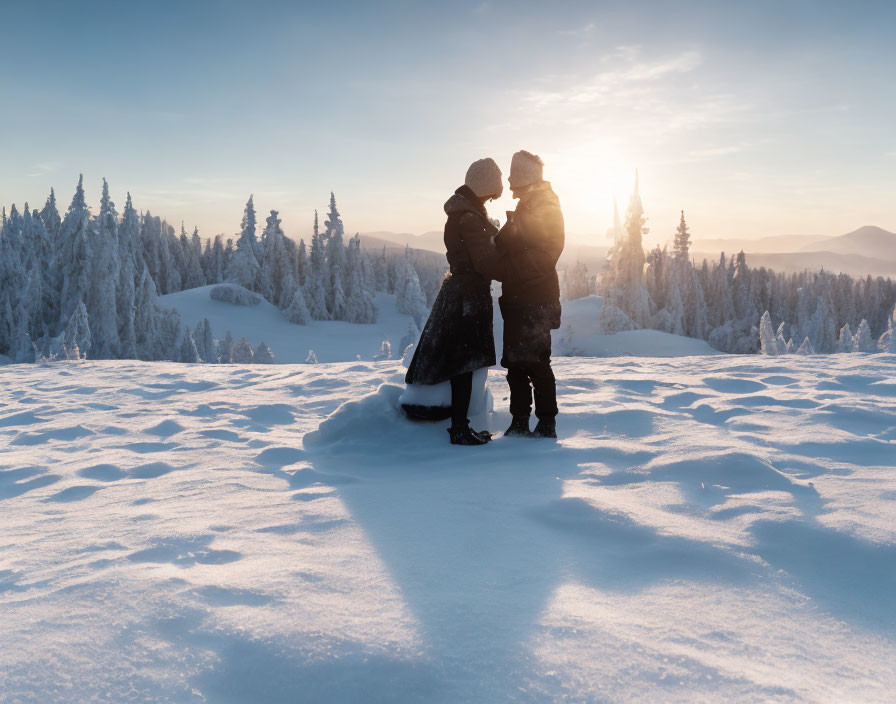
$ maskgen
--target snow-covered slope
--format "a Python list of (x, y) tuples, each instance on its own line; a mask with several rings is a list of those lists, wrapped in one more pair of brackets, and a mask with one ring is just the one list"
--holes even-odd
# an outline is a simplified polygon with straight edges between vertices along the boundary
[(276, 307), (264, 300), (256, 306), (242, 306), (211, 299), (210, 292), (214, 286), (206, 286), (159, 297), (159, 304), (178, 310), (192, 330), (200, 320), (208, 317), (214, 338), (223, 338), (228, 329), (235, 338), (246, 337), (255, 347), (263, 340), (273, 351), (276, 363), (301, 363), (307, 359), (309, 350), (313, 350), (319, 362), (348, 361), (359, 357), (369, 360), (380, 353), (382, 340), (389, 340), (395, 355), (399, 354), (398, 346), (401, 339), (407, 332), (410, 317), (397, 311), (395, 305), (395, 295), (379, 294), (373, 299), (379, 310), (377, 323), (368, 326), (338, 321), (313, 321), (306, 325), (291, 324)]
[[(499, 438), (484, 448), (452, 448), (442, 425), (414, 425), (402, 419), (394, 405), (403, 371), (395, 362), (253, 367), (101, 362), (3, 366), (0, 376), (0, 702), (419, 702), (592, 701), (885, 702), (896, 688), (896, 471), (896, 358), (890, 355), (834, 355), (808, 358), (558, 359), (560, 442)], [(488, 426), (500, 432), (508, 421), (504, 378), (491, 375), (497, 409)]]
[[(211, 285), (160, 297), (160, 304), (177, 309), (191, 329), (203, 318), (209, 318), (214, 338), (222, 338), (229, 329), (234, 338), (247, 337), (254, 347), (263, 340), (272, 350), (277, 363), (300, 363), (306, 360), (309, 349), (313, 349), (319, 362), (353, 361), (359, 356), (368, 361), (380, 353), (383, 339), (390, 341), (393, 356), (400, 355), (399, 342), (407, 334), (410, 317), (396, 310), (395, 296), (381, 293), (374, 298), (379, 311), (377, 324), (359, 325), (336, 321), (314, 321), (305, 326), (290, 324), (277, 308), (264, 300), (256, 306), (235, 305), (210, 298)], [(651, 330), (629, 331), (610, 336), (599, 334), (599, 320), (603, 299), (596, 295), (587, 298), (563, 302), (563, 326), (553, 333), (555, 354), (592, 357), (631, 356), (667, 357), (718, 354), (704, 341)], [(496, 347), (500, 358), (503, 322), (496, 300), (494, 311), (494, 324)]]
[[(552, 332), (552, 345), (555, 353), (569, 356), (602, 357), (630, 356), (641, 357), (676, 357), (720, 354), (704, 341), (654, 330), (635, 330), (606, 335), (600, 333), (600, 315), (603, 304), (602, 296), (590, 296), (585, 298), (564, 302), (562, 308), (562, 321), (561, 328)], [(496, 309), (495, 325), (496, 340), (500, 341), (503, 330), (503, 321)]]

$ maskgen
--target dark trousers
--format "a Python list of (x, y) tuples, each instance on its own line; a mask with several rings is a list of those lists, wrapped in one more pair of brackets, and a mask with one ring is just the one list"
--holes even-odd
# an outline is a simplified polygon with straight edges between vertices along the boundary
[(556, 397), (556, 382), (551, 366), (551, 330), (559, 327), (560, 315), (560, 304), (533, 304), (521, 306), (501, 305), (504, 322), (504, 350), (501, 362), (508, 370), (507, 379), (510, 390), (510, 410), (512, 415), (528, 417), (531, 412), (534, 393), (535, 414), (540, 419), (553, 419), (558, 413)]
[(558, 412), (556, 397), (556, 384), (554, 375), (549, 360), (525, 366), (512, 366), (508, 368), (507, 379), (510, 390), (510, 412), (515, 417), (527, 417), (531, 414), (534, 391), (535, 416), (539, 419), (554, 419)]
[(450, 379), (451, 395), (451, 411), (452, 427), (461, 427), (466, 426), (468, 422), (467, 415), (472, 393), (472, 385), (473, 371), (455, 376)]

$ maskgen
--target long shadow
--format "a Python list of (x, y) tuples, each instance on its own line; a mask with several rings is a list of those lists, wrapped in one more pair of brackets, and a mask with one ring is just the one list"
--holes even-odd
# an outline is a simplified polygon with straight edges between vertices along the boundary
[(892, 636), (896, 633), (896, 547), (873, 544), (825, 527), (819, 523), (758, 521), (752, 525), (752, 532), (757, 541), (756, 552), (775, 568), (783, 570), (798, 582), (800, 589), (815, 600), (823, 609), (844, 620), (859, 624), (868, 629)]
[[(525, 701), (524, 687), (537, 670), (532, 665), (531, 640), (556, 588), (574, 580), (601, 590), (635, 591), (666, 580), (683, 579), (738, 584), (750, 578), (753, 567), (732, 553), (704, 542), (659, 535), (655, 530), (600, 511), (581, 499), (563, 498), (563, 481), (580, 475), (580, 464), (595, 461), (595, 451), (569, 448), (536, 440), (500, 438), (484, 448), (450, 447), (442, 424), (427, 427), (388, 417), (383, 433), (363, 440), (355, 436), (351, 443), (309, 448), (305, 457), (320, 477), (355, 478), (339, 487), (338, 493), (376, 551), (416, 619), (424, 644), (424, 657), (435, 664), (442, 691), (453, 693), (445, 700), (506, 700), (509, 693)], [(381, 451), (394, 442), (395, 452)]]

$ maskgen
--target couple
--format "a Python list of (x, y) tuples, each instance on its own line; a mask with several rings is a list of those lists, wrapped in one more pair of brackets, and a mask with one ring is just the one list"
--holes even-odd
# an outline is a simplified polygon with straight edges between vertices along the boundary
[[(504, 436), (556, 438), (556, 386), (551, 364), (551, 330), (559, 328), (561, 309), (556, 265), (564, 245), (564, 224), (558, 198), (542, 176), (543, 160), (524, 150), (513, 155), (508, 182), (514, 198), (520, 201), (500, 231), (488, 217), (484, 203), (499, 197), (503, 191), (502, 172), (490, 157), (476, 161), (467, 170), (465, 182), (445, 204), (446, 220), (444, 239), (450, 271), (443, 282), (405, 377), (410, 388), (450, 383), (450, 442), (459, 445), (483, 445), (491, 440), (491, 433), (471, 430), (468, 418), (475, 371), (484, 370), (496, 363), (493, 329), (491, 279), (502, 282), (502, 294), (499, 300), (504, 326), (502, 366), (507, 367), (512, 422)], [(403, 406), (410, 417), (434, 419), (448, 417), (447, 408), (424, 408), (422, 404), (407, 403)], [(534, 392), (537, 424), (533, 432), (528, 428)], [(485, 373), (478, 376), (485, 384)]]

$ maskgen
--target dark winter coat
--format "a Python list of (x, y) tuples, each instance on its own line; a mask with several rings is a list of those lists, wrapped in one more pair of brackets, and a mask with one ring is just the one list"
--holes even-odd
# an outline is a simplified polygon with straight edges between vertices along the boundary
[(516, 367), (527, 368), (550, 363), (551, 347), (550, 330), (560, 328), (561, 308), (556, 265), (564, 246), (565, 235), (563, 218), (558, 199), (547, 182), (541, 182), (523, 194), (514, 213), (496, 237), (497, 250), (502, 259), (502, 295), (499, 301), (504, 322), (504, 332), (502, 365), (508, 368)]
[(559, 304), (560, 298), (556, 265), (564, 247), (565, 238), (564, 223), (559, 201), (548, 182), (541, 182), (522, 194), (516, 209), (495, 239), (504, 270), (502, 277), (502, 308), (530, 304)]
[(493, 239), (498, 230), (488, 219), (485, 208), (468, 187), (462, 186), (443, 206), (448, 217), (445, 227), (444, 239), (450, 271), (443, 282), (417, 346), (406, 376), (406, 382), (416, 384), (437, 384), (463, 373), (494, 365), (496, 361), (493, 333), (493, 314), (490, 280), (500, 274), (500, 264)]

